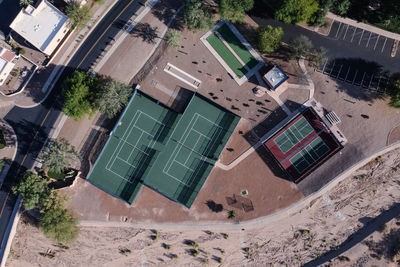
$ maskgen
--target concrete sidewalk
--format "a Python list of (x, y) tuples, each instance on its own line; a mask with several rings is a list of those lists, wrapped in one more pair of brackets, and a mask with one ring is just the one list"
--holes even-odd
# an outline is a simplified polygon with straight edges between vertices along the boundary
[[(160, 43), (168, 28), (174, 15), (183, 4), (179, 1), (170, 0), (166, 1), (161, 1), (157, 2), (152, 11), (147, 13), (138, 21), (134, 25), (129, 33), (123, 32), (115, 39), (117, 40), (110, 49), (110, 53), (104, 57), (104, 61), (100, 61), (94, 70), (101, 75), (105, 75), (121, 81), (129, 83), (133, 77), (137, 74), (153, 53), (155, 49)], [(123, 41), (119, 44), (118, 40), (119, 36)], [(113, 46), (117, 43), (117, 47)]]

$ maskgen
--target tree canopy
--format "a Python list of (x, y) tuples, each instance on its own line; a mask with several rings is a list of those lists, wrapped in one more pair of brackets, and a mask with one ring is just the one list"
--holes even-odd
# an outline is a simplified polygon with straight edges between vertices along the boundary
[(389, 80), (388, 93), (391, 99), (390, 104), (389, 102), (390, 106), (391, 106), (395, 108), (400, 109), (400, 73), (393, 73)]
[(54, 240), (60, 243), (69, 243), (77, 238), (79, 233), (79, 229), (77, 225), (77, 219), (74, 215), (73, 212), (65, 208), (64, 203), (66, 199), (64, 196), (59, 195), (56, 191), (52, 190), (50, 193), (48, 198), (43, 202), (43, 206), (41, 210), (42, 215), (39, 221), (39, 227), (42, 229), (45, 236)]
[(93, 107), (91, 103), (92, 94), (92, 90), (91, 90), (94, 86), (95, 81), (93, 80), (96, 78), (91, 78), (88, 73), (85, 72), (75, 71), (70, 78), (67, 78), (64, 82), (62, 87), (65, 100), (64, 104), (63, 111), (66, 115), (73, 118), (77, 120), (81, 119), (84, 115), (94, 112)]
[(20, 182), (16, 185), (12, 187), (13, 194), (21, 194), (23, 201), (23, 206), (25, 210), (30, 210), (38, 206), (42, 200), (46, 197), (48, 189), (46, 181), (41, 177), (31, 171), (27, 171), (23, 176)]
[(180, 32), (174, 29), (172, 29), (168, 31), (165, 36), (165, 40), (168, 45), (174, 49), (178, 49), (180, 45), (180, 41), (181, 37)]
[(91, 9), (89, 5), (83, 5), (82, 7), (79, 1), (73, 1), (71, 2), (70, 2), (66, 9), (66, 13), (69, 18), (72, 22), (72, 28), (82, 29), (87, 24), (91, 17)]
[(237, 22), (241, 22), (243, 21), (245, 16), (245, 12), (249, 11), (253, 8), (254, 4), (254, 0), (220, 0), (219, 5), (219, 13), (222, 19), (225, 19), (230, 20), (234, 23)]
[(275, 28), (269, 25), (265, 26), (267, 27), (259, 27), (256, 34), (257, 38), (257, 44), (260, 50), (265, 54), (269, 54), (273, 52), (279, 48), (281, 46), (283, 34), (283, 31), (281, 27), (277, 27)]
[(60, 173), (64, 171), (67, 166), (75, 161), (80, 157), (78, 153), (75, 149), (75, 147), (70, 145), (69, 141), (61, 137), (55, 140), (51, 140), (50, 144), (44, 148), (42, 152), (41, 157), (43, 161), (43, 168), (47, 168), (51, 171)]
[(183, 16), (184, 23), (188, 28), (190, 30), (196, 31), (203, 30), (207, 30), (211, 28), (215, 23), (215, 19), (212, 14), (211, 8), (204, 3), (203, 1), (199, 0), (194, 0), (187, 3), (184, 9)]
[(112, 118), (121, 111), (128, 102), (130, 96), (132, 92), (132, 87), (127, 84), (114, 80), (109, 78), (100, 85), (95, 99), (95, 105), (99, 111), (105, 114), (108, 118)]
[(275, 18), (282, 21), (286, 23), (299, 23), (307, 21), (311, 18), (314, 13), (318, 11), (319, 7), (317, 0), (283, 0), (280, 6), (275, 13)]

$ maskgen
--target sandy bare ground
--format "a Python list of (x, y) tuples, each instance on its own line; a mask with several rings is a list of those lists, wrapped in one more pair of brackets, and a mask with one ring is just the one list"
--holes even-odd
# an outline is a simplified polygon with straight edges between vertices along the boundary
[[(205, 263), (212, 266), (219, 265), (219, 258), (222, 258), (222, 266), (255, 266), (278, 265), (299, 266), (308, 262), (331, 250), (340, 249), (341, 243), (392, 205), (400, 200), (400, 160), (400, 151), (396, 150), (374, 160), (357, 171), (334, 188), (327, 194), (312, 202), (310, 206), (280, 222), (265, 226), (261, 229), (254, 229), (226, 232), (229, 236), (225, 238), (221, 232), (207, 233), (208, 228), (203, 231), (188, 231), (182, 232), (158, 230), (157, 239), (152, 241), (153, 231), (129, 228), (82, 227), (79, 238), (66, 249), (61, 249), (52, 242), (43, 237), (38, 229), (21, 219), (7, 265), (14, 266), (154, 266), (162, 265), (195, 266)], [(391, 263), (383, 251), (375, 251), (376, 247), (367, 244), (366, 240), (374, 240), (378, 243), (384, 239), (386, 233), (396, 225), (396, 221), (390, 223), (383, 232), (367, 239), (344, 253), (347, 258), (336, 258), (330, 263), (334, 266), (347, 266), (360, 263), (364, 266), (385, 266)], [(188, 240), (194, 241), (199, 245), (197, 258), (191, 255), (191, 247), (184, 242)], [(56, 252), (54, 258), (44, 257), (40, 253)], [(125, 249), (132, 251), (124, 254), (119, 251)], [(170, 245), (170, 250), (164, 248), (163, 243)], [(174, 253), (178, 259), (172, 259)]]

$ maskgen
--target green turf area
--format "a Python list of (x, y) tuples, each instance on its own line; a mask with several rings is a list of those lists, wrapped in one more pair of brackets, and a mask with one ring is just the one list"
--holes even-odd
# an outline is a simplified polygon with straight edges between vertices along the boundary
[(329, 148), (320, 137), (315, 138), (310, 144), (300, 151), (289, 160), (292, 164), (297, 170), (299, 174), (302, 174), (308, 167), (312, 165), (316, 162), (327, 153), (328, 153), (330, 149)]
[(64, 180), (64, 178), (68, 175), (64, 172), (62, 172), (60, 173), (58, 172), (48, 171), (48, 173), (47, 173), (50, 178), (57, 180)]
[(138, 91), (136, 91), (110, 136), (92, 171), (89, 175), (88, 180), (105, 191), (129, 203), (133, 202), (142, 185), (140, 181), (145, 175), (148, 168), (154, 161), (155, 157), (162, 149), (180, 115), (160, 104), (155, 100)]
[(304, 117), (300, 119), (282, 133), (277, 137), (276, 137), (274, 141), (279, 147), (283, 153), (287, 152), (312, 132), (313, 132), (313, 128), (312, 127)]
[(144, 183), (150, 187), (172, 199), (188, 207), (190, 207), (198, 194), (225, 145), (235, 128), (240, 118), (200, 96), (194, 96), (176, 127), (163, 152), (159, 154), (158, 158), (145, 178)]
[(214, 34), (211, 34), (207, 39), (207, 40), (210, 44), (216, 51), (226, 63), (239, 78), (243, 77), (247, 72), (245, 68), (218, 37)]
[(247, 66), (251, 69), (256, 66), (259, 62), (254, 58), (248, 50), (243, 44), (236, 36), (231, 30), (227, 24), (223, 24), (218, 30), (218, 31), (225, 40), (231, 47), (240, 58), (245, 62)]

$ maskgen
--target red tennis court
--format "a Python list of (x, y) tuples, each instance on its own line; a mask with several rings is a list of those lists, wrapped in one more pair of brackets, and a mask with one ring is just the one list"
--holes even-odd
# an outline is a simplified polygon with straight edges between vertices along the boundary
[(279, 164), (291, 177), (295, 182), (299, 181), (310, 173), (342, 148), (335, 136), (328, 129), (313, 109), (309, 107), (293, 119), (264, 143), (265, 145), (275, 158)]

